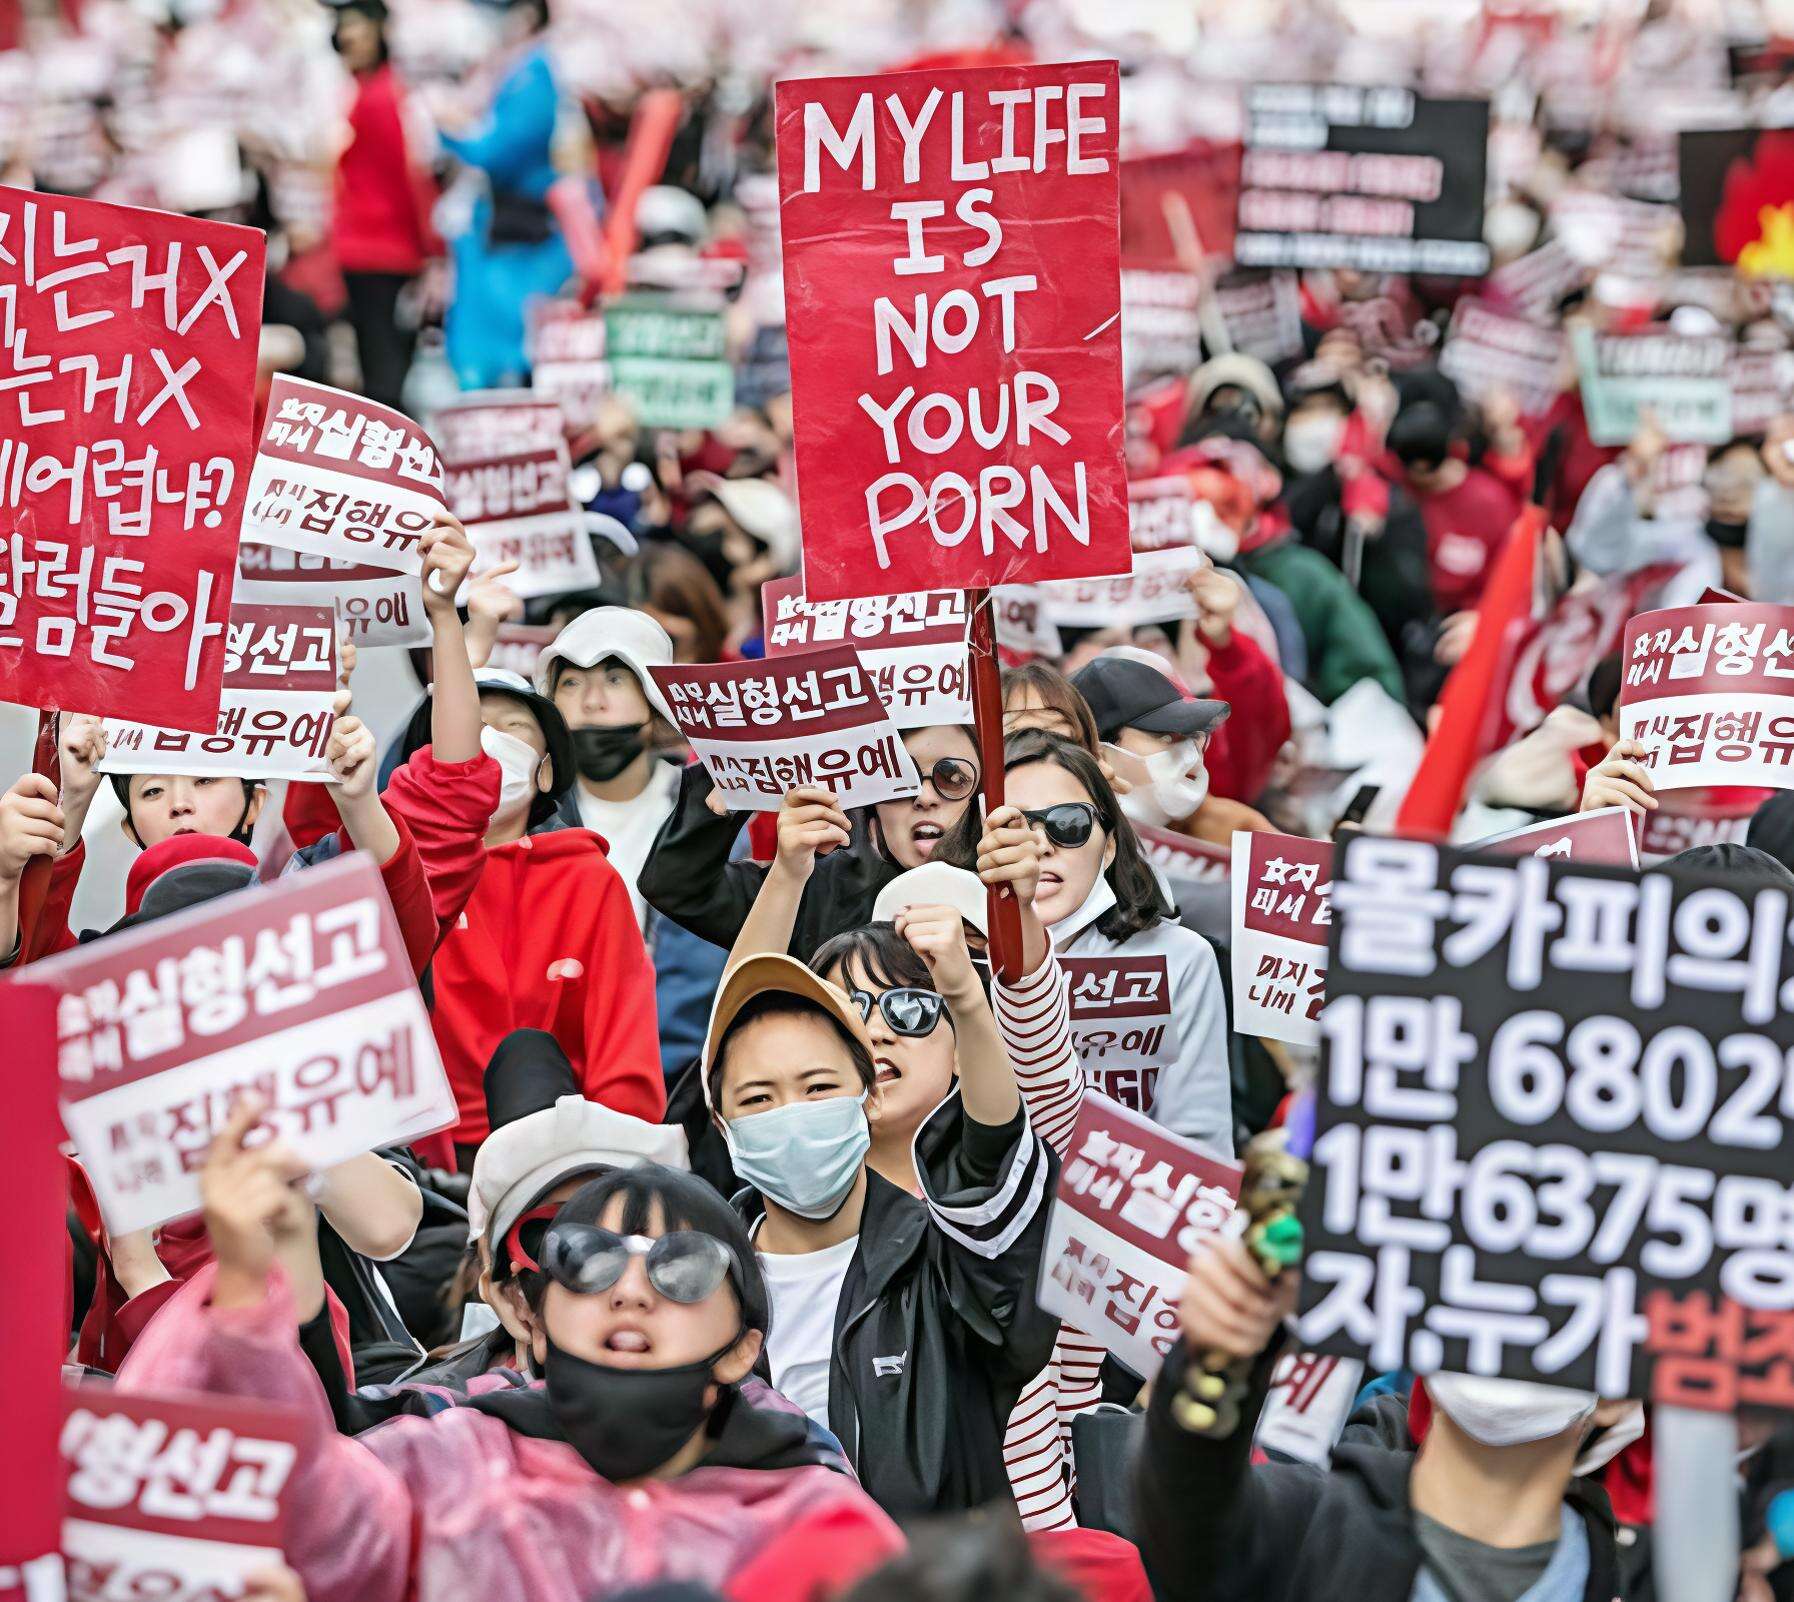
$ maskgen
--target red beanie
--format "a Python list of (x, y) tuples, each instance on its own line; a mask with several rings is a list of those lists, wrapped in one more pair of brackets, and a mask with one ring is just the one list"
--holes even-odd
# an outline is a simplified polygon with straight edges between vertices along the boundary
[(132, 865), (128, 873), (125, 897), (125, 913), (132, 916), (139, 911), (144, 897), (153, 882), (168, 871), (196, 861), (215, 860), (241, 863), (253, 871), (258, 867), (257, 859), (247, 846), (227, 836), (187, 833), (175, 835), (143, 851)]

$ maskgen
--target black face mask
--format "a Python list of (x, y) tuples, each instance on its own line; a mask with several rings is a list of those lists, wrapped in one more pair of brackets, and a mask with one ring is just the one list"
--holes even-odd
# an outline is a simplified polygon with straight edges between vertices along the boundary
[(735, 1345), (735, 1341), (702, 1361), (665, 1369), (623, 1369), (601, 1366), (568, 1353), (547, 1341), (546, 1387), (555, 1422), (565, 1438), (600, 1476), (614, 1483), (638, 1479), (663, 1465), (684, 1447), (705, 1421), (709, 1412), (706, 1392), (713, 1383), (712, 1365)]
[(606, 782), (615, 778), (639, 756), (645, 748), (643, 738), (647, 725), (643, 724), (585, 728), (570, 730), (575, 762), (581, 777), (596, 783)]

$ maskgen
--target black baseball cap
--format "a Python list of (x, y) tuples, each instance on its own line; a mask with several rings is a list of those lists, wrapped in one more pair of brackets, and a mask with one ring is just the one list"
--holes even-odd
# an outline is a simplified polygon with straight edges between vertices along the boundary
[(1071, 683), (1084, 697), (1093, 714), (1100, 738), (1108, 742), (1126, 727), (1183, 738), (1196, 738), (1210, 733), (1228, 717), (1232, 708), (1226, 701), (1183, 697), (1170, 677), (1145, 664), (1119, 657), (1104, 656), (1092, 661), (1071, 678)]

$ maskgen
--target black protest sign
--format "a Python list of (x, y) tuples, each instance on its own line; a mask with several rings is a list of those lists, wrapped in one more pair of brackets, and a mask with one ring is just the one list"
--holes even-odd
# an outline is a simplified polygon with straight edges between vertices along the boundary
[(1246, 126), (1234, 257), (1244, 267), (1350, 268), (1365, 271), (1480, 277), (1491, 265), (1483, 230), (1489, 111), (1486, 100), (1423, 98), (1404, 88), (1337, 85), (1260, 85), (1246, 90)]
[(1305, 1349), (1367, 1357), (1373, 1368), (1496, 1374), (1703, 1408), (1794, 1407), (1794, 1195), (1789, 1191), (1794, 991), (1789, 888), (1754, 881), (1470, 855), (1423, 842), (1358, 836), (1339, 849), (1313, 1167), (1302, 1215), (1308, 1249), (1299, 1335)]
[(1735, 267), (1747, 277), (1794, 277), (1794, 131), (1741, 128), (1682, 130), (1678, 143), (1680, 206), (1685, 231), (1681, 259), (1685, 267)]

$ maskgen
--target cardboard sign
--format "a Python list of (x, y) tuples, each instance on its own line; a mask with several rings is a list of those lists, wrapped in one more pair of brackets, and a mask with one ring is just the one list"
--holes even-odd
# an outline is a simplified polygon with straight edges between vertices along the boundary
[(369, 400), (278, 373), (273, 380), (261, 442), (251, 473), (243, 524), (244, 539), (318, 556), (419, 574), (423, 566), (418, 544), (445, 503), (441, 463), (430, 437), (402, 413)]
[(106, 720), (107, 750), (98, 770), (105, 773), (215, 774), (242, 778), (335, 781), (325, 763), (325, 753), (334, 723), (333, 702), (340, 683), (335, 613), (326, 607), (235, 605), (228, 632), (221, 705), (214, 732), (205, 736), (114, 719)]
[(253, 1090), (270, 1104), (263, 1123), (319, 1170), (383, 1145), (398, 1145), (453, 1124), (457, 1111), (379, 871), (365, 854), (356, 853), (31, 964), (29, 979), (58, 991), (58, 1068), (63, 1119), (114, 1234), (160, 1223), (199, 1208), (198, 1171), (210, 1142), (238, 1095)]
[(359, 649), (428, 645), (433, 635), (424, 608), (419, 573), (311, 555), (280, 547), (247, 543), (239, 548), (236, 600), (239, 607), (331, 607), (335, 612), (338, 632)]
[(1187, 375), (1202, 363), (1203, 352), (1201, 323), (1202, 279), (1192, 272), (1122, 267), (1120, 275), (1122, 317), (1121, 328), (1124, 371), (1127, 382), (1163, 374)]
[(1273, 365), (1303, 352), (1299, 280), (1292, 272), (1261, 272), (1239, 269), (1226, 275), (1214, 286), (1214, 302), (1233, 350)]
[(734, 405), (734, 372), (726, 358), (726, 338), (721, 308), (694, 308), (671, 301), (634, 296), (605, 307), (605, 348), (613, 392), (629, 404), (640, 424), (648, 428), (707, 429), (726, 421)]
[(1173, 881), (1209, 882), (1229, 879), (1232, 869), (1231, 848), (1158, 827), (1134, 824), (1145, 857), (1150, 865)]
[(1621, 738), (1643, 742), (1654, 788), (1659, 792), (1708, 785), (1789, 788), (1794, 780), (1794, 607), (1749, 603), (1668, 608), (1636, 615), (1627, 625), (1624, 642), (1624, 671), (1618, 705)]
[(612, 383), (606, 356), (606, 325), (602, 312), (589, 311), (576, 301), (539, 302), (532, 317), (530, 333), (531, 389), (534, 394), (559, 406), (568, 426), (586, 428), (597, 422), (601, 404)]
[(1676, 443), (1725, 444), (1733, 438), (1728, 343), (1722, 339), (1660, 333), (1598, 336), (1584, 325), (1571, 330), (1587, 423), (1594, 443), (1605, 446), (1626, 445), (1637, 435), (1645, 409), (1650, 411), (1667, 439)]
[(569, 458), (560, 408), (525, 391), (492, 391), (469, 394), (439, 411), (432, 421), (443, 458), (449, 507), (465, 525), (476, 550), (475, 575), (505, 560), (521, 564), (506, 584), (522, 599), (591, 587), (599, 583), (599, 572), (580, 513), (568, 490)]
[(64, 1390), (60, 1453), (66, 1473), (63, 1536), (70, 1602), (108, 1602), (121, 1597), (157, 1597), (176, 1602), (241, 1595), (247, 1577), (280, 1564), (290, 1506), (291, 1483), (305, 1436), (305, 1424), (295, 1411), (241, 1400), (124, 1393), (99, 1385)]
[(1072, 1040), (1088, 1085), (1135, 1112), (1149, 1115), (1155, 1104), (1157, 1079), (1162, 1069), (1176, 1061), (1178, 1043), (1168, 966), (1164, 956), (1102, 957), (1060, 955), (1059, 962), (1068, 975)]
[(920, 779), (868, 671), (854, 647), (842, 645), (776, 657), (768, 661), (702, 666), (649, 667), (682, 734), (709, 771), (719, 793), (732, 810), (777, 810), (786, 791), (801, 786), (821, 786), (833, 791), (844, 808), (917, 794)]
[(265, 242), (260, 231), (0, 186), (0, 299), (5, 308), (0, 360), (0, 516), (9, 537), (0, 544), (0, 699), (99, 715), (126, 713), (177, 728), (208, 733), (217, 717), (224, 634), (249, 465)]
[(1544, 413), (1556, 399), (1567, 346), (1561, 330), (1541, 326), (1521, 318), (1506, 316), (1487, 304), (1467, 298), (1457, 303), (1440, 357), (1439, 369), (1473, 400), (1484, 403), (1501, 389), (1509, 393), (1525, 416)]
[(1250, 86), (1245, 93), (1246, 130), (1234, 257), (1246, 267), (1349, 268), (1367, 272), (1479, 277), (1489, 269), (1490, 252), (1482, 237), (1489, 112), (1487, 101), (1422, 98), (1403, 87), (1285, 84)]
[(1645, 814), (1638, 824), (1640, 862), (1649, 867), (1692, 847), (1727, 842), (1744, 843), (1752, 816), (1772, 792), (1763, 789), (1676, 790), (1659, 797), (1659, 807)]
[(1117, 240), (1118, 79), (1114, 61), (790, 80), (775, 87), (781, 218), (806, 594), (816, 600), (1128, 572)]
[(1607, 864), (1636, 870), (1639, 866), (1635, 814), (1625, 806), (1614, 806), (1576, 814), (1466, 843), (1465, 849), (1505, 856), (1529, 855), (1562, 862)]
[(803, 597), (799, 578), (772, 580), (762, 586), (765, 651), (770, 660), (820, 645), (847, 641), (853, 645), (896, 729), (972, 723), (967, 614), (964, 592), (947, 591), (813, 603)]
[(1186, 585), (1192, 575), (1210, 564), (1204, 553), (1193, 545), (1136, 555), (1132, 572), (1117, 577), (1073, 579), (1044, 583), (1039, 588), (1050, 620), (1055, 627), (1132, 627), (1196, 617), (1198, 608)]
[(1233, 837), (1231, 968), (1235, 1032), (1307, 1045), (1318, 1043), (1326, 980), (1334, 847), (1330, 841), (1263, 832), (1236, 831)]
[(1788, 889), (1727, 879), (1460, 854), (1426, 842), (1359, 835), (1340, 845), (1312, 1174), (1300, 1209), (1306, 1246), (1298, 1338), (1313, 1351), (1366, 1357), (1371, 1368), (1500, 1375), (1685, 1406), (1794, 1408), (1794, 1369), (1781, 1356), (1794, 1338), (1784, 1217), (1788, 1204), (1788, 1053), (1794, 1046), (1794, 966)]
[(1192, 1252), (1226, 1223), (1237, 1201), (1242, 1169), (1204, 1155), (1191, 1143), (1095, 1091), (1087, 1091), (1069, 1142), (1048, 1227), (1037, 1292), (1039, 1306), (1097, 1340), (1117, 1359), (1143, 1378), (1154, 1376), (1179, 1331), (1178, 1309)]

